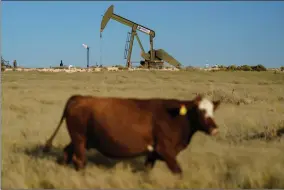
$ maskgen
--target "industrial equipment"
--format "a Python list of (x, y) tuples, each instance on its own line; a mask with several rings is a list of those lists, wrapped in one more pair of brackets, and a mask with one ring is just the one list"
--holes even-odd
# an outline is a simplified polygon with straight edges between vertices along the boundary
[[(131, 67), (131, 56), (134, 39), (135, 36), (137, 40), (142, 52), (141, 51), (141, 56), (144, 60), (139, 62), (141, 65), (148, 68), (152, 67), (159, 68), (163, 67), (163, 65), (164, 61), (175, 67), (179, 68), (181, 65), (178, 61), (162, 49), (154, 50), (153, 45), (153, 40), (155, 36), (155, 32), (152, 30), (146, 27), (129, 20), (118, 15), (113, 13), (114, 7), (112, 4), (107, 10), (104, 15), (102, 19), (101, 24), (100, 33), (104, 32), (103, 31), (110, 19), (112, 19), (125, 25), (131, 27), (131, 32), (128, 32), (128, 34), (125, 47), (124, 58), (127, 59), (126, 65), (127, 67)], [(150, 51), (148, 51), (148, 53), (145, 52), (137, 33), (137, 29), (138, 30), (150, 36)]]
[(3, 58), (1, 55), (1, 67), (6, 68), (12, 68), (12, 67), (9, 62), (10, 61), (7, 61), (4, 59)]

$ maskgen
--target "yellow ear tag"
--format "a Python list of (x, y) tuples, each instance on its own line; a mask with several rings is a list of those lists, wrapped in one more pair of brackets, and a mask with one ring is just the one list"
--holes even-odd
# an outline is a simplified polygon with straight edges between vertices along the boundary
[(181, 105), (181, 107), (179, 113), (181, 115), (186, 115), (187, 111), (187, 107), (186, 109), (185, 105)]

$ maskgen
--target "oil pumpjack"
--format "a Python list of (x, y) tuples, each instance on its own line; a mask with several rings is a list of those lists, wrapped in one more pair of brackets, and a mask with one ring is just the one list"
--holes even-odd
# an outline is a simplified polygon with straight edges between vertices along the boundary
[[(116, 14), (114, 14), (114, 7), (112, 4), (107, 10), (102, 18), (100, 31), (101, 35), (102, 33), (110, 19), (112, 19), (131, 28), (131, 32), (128, 32), (126, 43), (125, 47), (124, 58), (127, 59), (126, 65), (128, 68), (132, 66), (131, 61), (132, 48), (133, 46), (134, 38), (135, 36), (141, 49), (141, 56), (144, 60), (140, 61), (140, 64), (145, 67), (152, 68), (159, 68), (163, 67), (164, 63), (165, 62), (166, 62), (171, 65), (178, 68), (181, 66), (181, 63), (179, 62), (165, 51), (162, 49), (154, 50), (153, 40), (155, 36), (155, 31), (120, 16)], [(150, 50), (146, 53), (138, 36), (137, 31), (137, 30), (149, 35), (150, 39)]]

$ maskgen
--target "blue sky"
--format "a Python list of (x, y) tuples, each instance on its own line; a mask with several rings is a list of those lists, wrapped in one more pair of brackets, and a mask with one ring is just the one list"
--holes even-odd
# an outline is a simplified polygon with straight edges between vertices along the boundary
[[(58, 2), (52, 1), (32, 2), (12, 2), (4, 1), (2, 5), (2, 56), (12, 62), (15, 58), (20, 66), (31, 67), (41, 67), (58, 66), (61, 58), (66, 65), (86, 66), (86, 51), (81, 44), (86, 42), (90, 47), (90, 64), (100, 63), (100, 56), (103, 65), (114, 65), (118, 64), (125, 65), (124, 54), (124, 48), (127, 34), (130, 28), (112, 20), (107, 25), (100, 40), (99, 30), (102, 16), (109, 6), (113, 3), (115, 13), (154, 30), (156, 34), (154, 41), (154, 48), (163, 49), (180, 61), (183, 65), (204, 66), (208, 60), (209, 65), (219, 64), (228, 65), (234, 64), (239, 65), (246, 64), (251, 65), (262, 64), (268, 67), (278, 67), (284, 64), (284, 2), (271, 2), (267, 1), (255, 2), (222, 2), (218, 1), (206, 2), (173, 2), (115, 2), (107, 1), (103, 2), (89, 1), (84, 2), (74, 1)], [(132, 55), (132, 61), (140, 61), (140, 48), (135, 40)], [(145, 50), (149, 51), (149, 36), (143, 33), (138, 33)]]

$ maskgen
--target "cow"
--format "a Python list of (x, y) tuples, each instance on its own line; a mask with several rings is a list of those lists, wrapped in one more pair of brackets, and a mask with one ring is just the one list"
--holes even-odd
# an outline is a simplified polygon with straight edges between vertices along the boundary
[(86, 163), (85, 151), (91, 148), (97, 149), (101, 153), (107, 157), (117, 159), (131, 158), (142, 155), (146, 156), (145, 167), (149, 169), (153, 168), (157, 160), (164, 161), (172, 173), (182, 175), (182, 170), (176, 159), (177, 155), (189, 145), (192, 137), (198, 130), (208, 135), (216, 135), (218, 132), (218, 128), (214, 120), (214, 112), (220, 106), (220, 101), (211, 101), (198, 94), (193, 100), (184, 100), (156, 98), (148, 99), (126, 98), (100, 97), (77, 95), (73, 95), (67, 101), (60, 121), (56, 129), (43, 148), (43, 152), (48, 152), (52, 146), (52, 142), (65, 118), (66, 120), (67, 128), (72, 141), (64, 148), (63, 164), (73, 163), (77, 171), (85, 167)]

